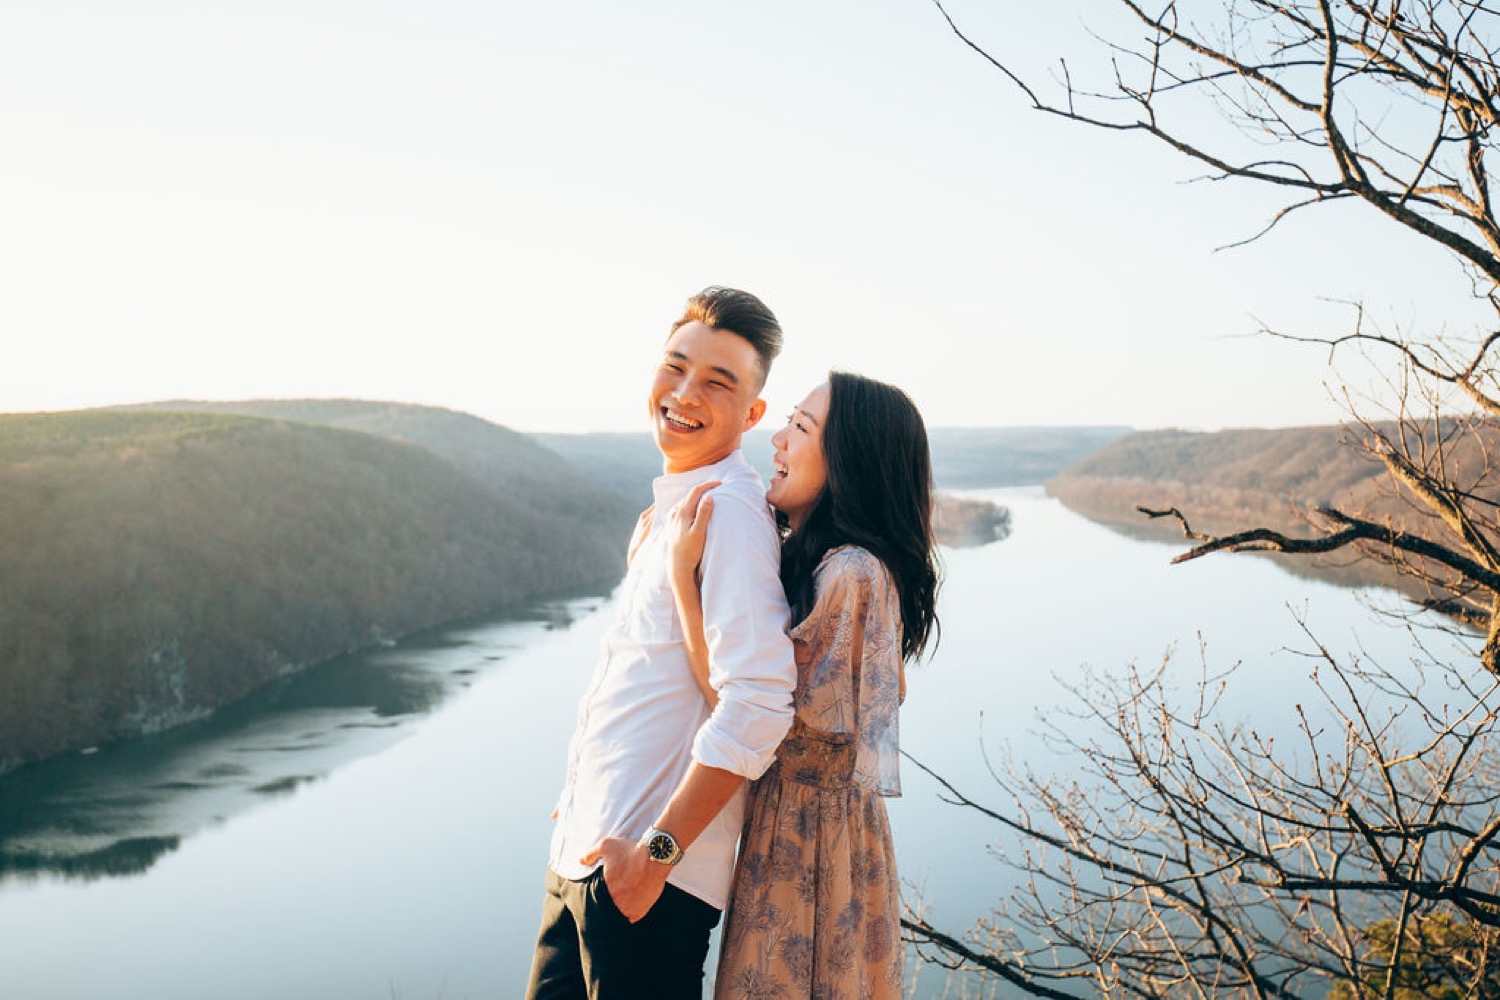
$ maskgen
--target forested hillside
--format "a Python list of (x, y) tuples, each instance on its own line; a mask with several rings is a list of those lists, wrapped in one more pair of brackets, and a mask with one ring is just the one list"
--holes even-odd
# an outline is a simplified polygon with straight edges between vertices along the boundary
[(1288, 429), (1255, 429), (1197, 432), (1170, 430), (1137, 432), (1121, 437), (1072, 465), (1049, 481), (1048, 490), (1070, 506), (1102, 520), (1141, 523), (1135, 505), (1191, 507), (1206, 529), (1215, 530), (1246, 516), (1273, 514), (1284, 520), (1290, 503), (1365, 503), (1370, 500), (1383, 469), (1345, 445), (1342, 430), (1334, 426)]
[[(117, 410), (0, 416), (0, 771), (46, 755), (163, 728), (207, 713), (267, 681), (338, 653), (551, 591), (613, 581), (623, 567), (622, 540), (635, 511), (583, 482), (561, 462), (519, 435), (447, 411), (405, 412), (379, 404), (363, 412), (372, 433), (228, 414)], [(433, 435), (430, 447), (391, 439), (391, 421), (410, 442), (424, 426)], [(358, 407), (346, 404), (343, 419), (352, 420)]]
[[(1394, 496), (1383, 465), (1348, 445), (1349, 432), (1335, 425), (1285, 429), (1248, 429), (1205, 432), (1170, 430), (1136, 432), (1114, 441), (1050, 479), (1047, 490), (1076, 512), (1128, 530), (1164, 538), (1183, 537), (1175, 519), (1148, 522), (1135, 506), (1181, 509), (1195, 529), (1218, 534), (1262, 526), (1311, 537), (1303, 515), (1310, 509), (1325, 504), (1378, 521), (1412, 528), (1419, 516), (1427, 534), (1440, 537), (1445, 529)], [(1347, 552), (1319, 562), (1322, 574), (1347, 582), (1398, 584), (1394, 571), (1367, 561), (1354, 561)], [(1451, 446), (1446, 458), (1457, 482), (1478, 474), (1488, 460), (1466, 435)], [(1285, 565), (1306, 569), (1314, 566), (1312, 560), (1281, 557)], [(1500, 433), (1487, 433), (1492, 444), (1500, 444)]]

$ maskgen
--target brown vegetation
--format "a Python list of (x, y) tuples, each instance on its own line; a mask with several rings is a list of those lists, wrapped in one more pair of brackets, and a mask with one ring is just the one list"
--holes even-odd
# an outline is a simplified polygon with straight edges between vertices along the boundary
[(1143, 522), (1136, 505), (1157, 506), (1185, 499), (1203, 523), (1243, 525), (1245, 517), (1271, 517), (1290, 528), (1300, 524), (1298, 512), (1317, 504), (1369, 505), (1379, 497), (1382, 467), (1364, 460), (1347, 446), (1339, 427), (1312, 427), (1281, 430), (1256, 429), (1197, 432), (1174, 430), (1136, 432), (1116, 440), (1068, 468), (1047, 483), (1048, 492), (1090, 516), (1106, 521), (1136, 524)]
[[(1317, 508), (1331, 507), (1401, 531), (1452, 540), (1451, 532), (1430, 511), (1394, 489), (1384, 466), (1350, 444), (1359, 429), (1327, 426), (1284, 429), (1243, 429), (1203, 433), (1174, 430), (1136, 432), (1111, 443), (1050, 479), (1046, 491), (1080, 514), (1140, 537), (1182, 539), (1178, 522), (1146, 521), (1140, 509), (1191, 511), (1193, 528), (1212, 534), (1230, 533), (1253, 523), (1297, 537), (1319, 538)], [(1286, 568), (1347, 585), (1379, 585), (1398, 588), (1419, 601), (1437, 600), (1432, 587), (1393, 564), (1335, 552), (1309, 560), (1277, 555), (1277, 561)], [(1500, 443), (1500, 427), (1484, 422), (1467, 422), (1458, 435), (1451, 419), (1441, 426), (1450, 439), (1446, 458), (1449, 474), (1456, 477), (1485, 468), (1488, 448)], [(1480, 496), (1500, 501), (1500, 490), (1478, 483)]]

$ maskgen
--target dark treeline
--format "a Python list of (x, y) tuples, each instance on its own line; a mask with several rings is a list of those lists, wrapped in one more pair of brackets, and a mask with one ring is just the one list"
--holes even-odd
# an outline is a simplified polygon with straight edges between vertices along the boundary
[(529, 439), (462, 414), (385, 403), (242, 404), (265, 417), (173, 409), (0, 416), (0, 771), (55, 753), (156, 730), (204, 715), (275, 678), (345, 651), (547, 593), (613, 581), (623, 567), (622, 540), (634, 515), (633, 505), (597, 488)]

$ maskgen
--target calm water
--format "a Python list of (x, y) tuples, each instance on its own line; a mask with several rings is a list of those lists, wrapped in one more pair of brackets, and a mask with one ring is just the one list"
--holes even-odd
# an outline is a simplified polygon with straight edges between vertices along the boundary
[[(519, 994), (530, 958), (549, 828), (574, 712), (609, 612), (607, 596), (546, 603), (512, 618), (440, 630), (396, 647), (334, 663), (282, 685), (190, 731), (48, 763), (0, 782), (0, 997), (28, 1000), (189, 1000), (510, 998)], [(1245, 663), (1230, 704), (1263, 727), (1285, 726), (1289, 704), (1304, 687), (1306, 647), (1294, 611), (1330, 646), (1398, 660), (1408, 655), (1405, 632), (1372, 615), (1359, 594), (1291, 576), (1264, 559), (1228, 556), (1170, 568), (1177, 546), (1131, 540), (1078, 518), (1034, 489), (981, 492), (1013, 509), (1011, 538), (980, 549), (947, 551), (942, 644), (932, 660), (911, 670), (902, 723), (904, 748), (981, 799), (991, 787), (981, 754), (1010, 752), (1047, 770), (1055, 769), (1034, 733), (1038, 711), (1068, 701), (1063, 685), (1085, 669), (1156, 663), (1175, 646), (1184, 676), (1197, 672), (1200, 637), (1211, 664)], [(891, 803), (903, 876), (937, 923), (957, 929), (988, 910), (1012, 876), (991, 854), (995, 831), (970, 814), (941, 803), (931, 780), (908, 767), (903, 798)], [(927, 968), (918, 981), (922, 996), (989, 995), (983, 988)]]

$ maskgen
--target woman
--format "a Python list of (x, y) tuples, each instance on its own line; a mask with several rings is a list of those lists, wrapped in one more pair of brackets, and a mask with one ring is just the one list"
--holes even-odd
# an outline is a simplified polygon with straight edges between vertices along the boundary
[[(793, 725), (771, 769), (751, 787), (730, 909), (723, 934), (715, 997), (723, 1000), (757, 997), (901, 997), (902, 991), (899, 884), (883, 796), (899, 794), (897, 710), (904, 695), (904, 660), (919, 656), (936, 630), (936, 571), (931, 529), (931, 468), (925, 429), (918, 411), (900, 389), (837, 371), (803, 401), (773, 438), (775, 453), (767, 496), (783, 526), (782, 579), (791, 609), (798, 674)], [(674, 587), (693, 670), (712, 704), (696, 574), (713, 500), (705, 483), (672, 514)]]

